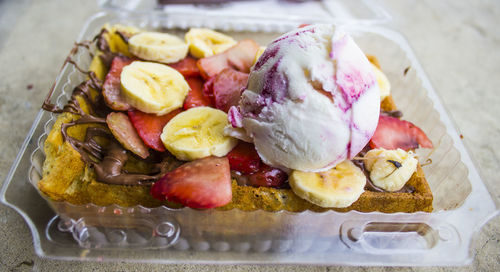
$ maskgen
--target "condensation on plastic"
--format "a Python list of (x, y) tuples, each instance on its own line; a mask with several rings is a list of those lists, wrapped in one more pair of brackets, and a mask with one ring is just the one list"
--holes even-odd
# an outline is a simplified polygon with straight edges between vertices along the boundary
[[(347, 29), (366, 53), (376, 55), (391, 82), (396, 103), (404, 111), (404, 118), (422, 127), (437, 147), (431, 155), (428, 151), (418, 152), (422, 162), (430, 155), (433, 163), (423, 168), (434, 195), (435, 213), (394, 214), (350, 212), (346, 213), (328, 212), (324, 213), (256, 212), (180, 209), (108, 206), (100, 207), (92, 204), (76, 206), (71, 204), (42, 199), (35, 186), (42, 176), (43, 144), (55, 120), (55, 115), (40, 111), (2, 188), (1, 200), (22, 215), (32, 231), (36, 253), (40, 256), (54, 259), (149, 262), (156, 263), (285, 263), (318, 264), (377, 265), (464, 265), (472, 260), (471, 249), (473, 237), (486, 222), (499, 212), (494, 199), (490, 196), (438, 98), (406, 41), (398, 33), (386, 28), (352, 24)], [(98, 14), (89, 20), (78, 40), (90, 40), (105, 23), (119, 23), (149, 29), (168, 30), (175, 33), (182, 33), (181, 29), (199, 24), (226, 31), (235, 38), (252, 37), (263, 45), (281, 33), (296, 26), (297, 21), (270, 20), (247, 29), (234, 19), (229, 26), (225, 20), (199, 14), (200, 21), (191, 21), (189, 17), (178, 10), (175, 16), (164, 16), (120, 11)], [(66, 65), (57, 79), (55, 95), (60, 106), (68, 100), (72, 90), (85, 77), (72, 66)], [(81, 68), (90, 64), (88, 54), (81, 52), (75, 57)]]

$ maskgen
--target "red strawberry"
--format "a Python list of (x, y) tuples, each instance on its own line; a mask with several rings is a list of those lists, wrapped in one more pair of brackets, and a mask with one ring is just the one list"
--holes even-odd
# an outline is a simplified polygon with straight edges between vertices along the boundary
[(128, 111), (128, 115), (133, 125), (141, 138), (147, 146), (155, 150), (162, 152), (166, 151), (165, 147), (161, 141), (160, 136), (162, 132), (165, 125), (176, 115), (182, 111), (178, 109), (165, 115), (159, 116), (152, 114), (142, 112), (138, 110), (132, 110)]
[(117, 56), (113, 58), (110, 69), (104, 81), (102, 94), (106, 103), (111, 109), (121, 111), (130, 109), (132, 107), (124, 100), (126, 99), (122, 96), (121, 87), (121, 82), (120, 77), (123, 67), (128, 65), (134, 61), (134, 60), (124, 56)]
[(288, 175), (283, 171), (277, 168), (274, 168), (264, 164), (262, 164), (259, 171), (253, 174), (249, 175), (248, 181), (247, 185), (258, 187), (273, 187), (275, 188), (280, 187), (288, 180)]
[(241, 72), (249, 73), (259, 47), (259, 45), (255, 41), (248, 39), (240, 41), (234, 46), (222, 53), (210, 57), (199, 59), (197, 64), (203, 77), (206, 79), (211, 77), (217, 74), (225, 68), (232, 68)]
[(200, 77), (187, 77), (186, 80), (190, 87), (190, 90), (184, 102), (183, 108), (186, 110), (195, 107), (204, 106), (208, 106), (212, 107), (213, 105), (210, 100), (210, 99), (204, 96), (203, 93), (203, 85), (204, 83), (202, 78)]
[(185, 77), (189, 77), (198, 76), (200, 75), (200, 71), (196, 64), (197, 60), (191, 56), (187, 56), (187, 57), (178, 62), (168, 65), (175, 69), (179, 72)]
[(431, 141), (422, 130), (410, 122), (393, 117), (384, 115), (380, 115), (378, 125), (374, 134), (369, 143), (371, 148), (376, 148), (395, 149), (400, 148), (406, 150), (416, 149), (420, 146), (426, 148), (433, 148), (433, 145)]
[(206, 157), (185, 164), (168, 173), (153, 185), (151, 189), (152, 196), (158, 199), (178, 202), (186, 206), (193, 208), (213, 208), (223, 206), (229, 203), (232, 199), (232, 192), (230, 171), (228, 161), (226, 157)]
[(213, 84), (213, 92), (215, 100), (215, 107), (227, 113), (230, 107), (238, 105), (239, 100), (241, 96), (242, 90), (246, 87), (248, 80), (249, 75), (245, 73), (240, 72), (230, 68), (225, 68), (217, 75)]
[(211, 101), (212, 105), (215, 105), (215, 101), (213, 89), (214, 82), (216, 78), (216, 76), (212, 76), (205, 81), (202, 92), (205, 97), (206, 97)]
[(246, 142), (240, 141), (236, 147), (230, 151), (227, 155), (229, 162), (231, 170), (239, 171), (246, 175), (254, 173), (258, 171), (260, 167), (260, 158), (258, 154), (255, 149), (254, 145)]

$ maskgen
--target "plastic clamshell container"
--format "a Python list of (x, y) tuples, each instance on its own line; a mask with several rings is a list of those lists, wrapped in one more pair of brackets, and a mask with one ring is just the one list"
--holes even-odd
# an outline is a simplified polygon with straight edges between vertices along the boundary
[[(105, 23), (131, 25), (145, 29), (181, 33), (190, 27), (207, 27), (225, 31), (237, 39), (252, 38), (263, 45), (301, 23), (343, 23), (365, 53), (377, 56), (392, 85), (392, 94), (405, 117), (423, 129), (435, 144), (435, 151), (419, 150), (420, 158), (430, 158), (433, 163), (423, 168), (434, 196), (434, 213), (362, 213), (354, 211), (343, 213), (331, 211), (323, 213), (307, 212), (298, 213), (254, 211), (256, 212), (181, 209), (107, 206), (101, 207), (92, 204), (77, 206), (67, 203), (43, 199), (37, 190), (36, 183), (41, 179), (44, 157), (43, 144), (57, 116), (40, 110), (1, 190), (1, 200), (22, 215), (32, 231), (36, 253), (40, 256), (53, 259), (150, 262), (157, 263), (260, 263), (335, 264), (358, 265), (463, 265), (472, 261), (473, 237), (487, 221), (498, 213), (497, 199), (492, 198), (474, 166), (438, 97), (406, 41), (400, 34), (387, 28), (374, 26), (374, 22), (384, 22), (388, 20), (387, 14), (363, 1), (366, 12), (354, 19), (345, 11), (331, 18), (331, 12), (348, 8), (350, 1), (315, 1), (320, 10), (327, 10), (324, 16), (307, 16), (300, 5), (310, 5), (306, 3), (286, 4), (291, 6), (284, 14), (260, 15), (259, 10), (241, 9), (249, 3), (231, 3), (225, 12), (207, 12), (207, 6), (162, 6), (153, 1), (103, 1), (103, 8), (111, 10), (96, 14), (85, 24), (78, 41), (91, 40)], [(65, 65), (57, 79), (53, 98), (57, 97), (57, 105), (64, 105), (75, 86), (85, 78), (71, 65)], [(90, 59), (87, 53), (81, 51), (74, 59), (80, 67), (88, 67)], [(235, 10), (246, 10), (246, 14), (235, 14)], [(265, 3), (279, 4), (277, 0)]]

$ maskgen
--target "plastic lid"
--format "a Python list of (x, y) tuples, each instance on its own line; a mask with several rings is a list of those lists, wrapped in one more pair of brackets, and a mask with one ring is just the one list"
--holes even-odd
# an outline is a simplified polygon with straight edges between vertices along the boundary
[(275, 21), (286, 19), (286, 24), (292, 22), (296, 25), (306, 23), (329, 23), (352, 24), (362, 24), (369, 25), (386, 23), (391, 20), (391, 16), (375, 2), (363, 0), (316, 0), (312, 1), (296, 0), (260, 0), (256, 1), (240, 0), (227, 1), (203, 0), (180, 1), (176, 0), (102, 0), (98, 3), (102, 8), (108, 11), (132, 13), (146, 13), (150, 15), (171, 17), (181, 13), (190, 15), (202, 25), (210, 27), (209, 22), (212, 17), (226, 17), (230, 23), (231, 18), (247, 18), (251, 24), (258, 26), (260, 24), (268, 24), (270, 20)]

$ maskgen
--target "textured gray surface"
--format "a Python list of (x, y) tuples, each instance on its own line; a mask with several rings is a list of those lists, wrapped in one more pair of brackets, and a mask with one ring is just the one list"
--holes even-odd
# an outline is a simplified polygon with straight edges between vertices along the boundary
[[(394, 16), (392, 25), (406, 36), (439, 95), (451, 115), (483, 174), (484, 179), (493, 185), (491, 191), (496, 197), (500, 197), (500, 177), (498, 173), (500, 162), (500, 152), (496, 143), (500, 137), (500, 99), (497, 88), (500, 84), (500, 55), (497, 50), (500, 45), (500, 32), (497, 27), (500, 22), (500, 3), (496, 1), (475, 1), (473, 5), (467, 1), (408, 1), (386, 0), (384, 6)], [(86, 19), (98, 10), (94, 1), (0, 1), (0, 150), (0, 183), (4, 180), (43, 99), (53, 82), (66, 55)], [(0, 270), (21, 270), (62, 271), (73, 270), (96, 271), (147, 271), (166, 270), (215, 271), (223, 269), (242, 271), (257, 271), (261, 270), (284, 271), (361, 271), (365, 268), (345, 267), (263, 266), (215, 266), (181, 265), (170, 266), (118, 263), (66, 262), (41, 259), (34, 254), (31, 234), (23, 219), (12, 210), (0, 205)], [(495, 218), (482, 229), (477, 239), (474, 251), (477, 255), (472, 265), (458, 268), (366, 268), (366, 270), (381, 271), (391, 270), (404, 271), (500, 271), (500, 218)]]

